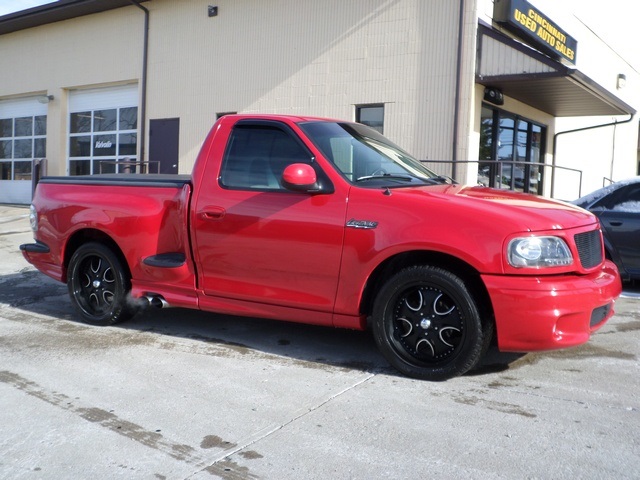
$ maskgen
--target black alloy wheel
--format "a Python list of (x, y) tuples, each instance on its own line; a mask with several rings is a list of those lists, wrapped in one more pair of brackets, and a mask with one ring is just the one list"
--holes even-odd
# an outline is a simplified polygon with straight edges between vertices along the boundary
[(438, 381), (464, 374), (477, 364), (487, 347), (492, 333), (491, 329), (483, 326), (477, 303), (462, 279), (447, 270), (426, 266), (416, 266), (402, 270), (390, 278), (377, 295), (373, 310), (373, 334), (379, 349), (392, 366), (407, 376), (421, 379)]
[(82, 317), (83, 321), (92, 325), (105, 326), (121, 322), (135, 315), (135, 307), (127, 301), (127, 296), (131, 288), (131, 283), (120, 261), (111, 249), (99, 243), (92, 242), (85, 244), (78, 248), (70, 260), (68, 272), (68, 290), (73, 304)]

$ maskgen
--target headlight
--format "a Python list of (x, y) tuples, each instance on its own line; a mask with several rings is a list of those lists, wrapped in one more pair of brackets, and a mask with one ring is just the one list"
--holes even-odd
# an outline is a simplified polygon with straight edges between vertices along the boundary
[(566, 243), (561, 238), (549, 236), (539, 237), (532, 236), (518, 238), (511, 240), (508, 245), (507, 254), (508, 261), (510, 265), (516, 268), (540, 268), (572, 265), (573, 261), (571, 253)]
[(34, 233), (37, 232), (38, 228), (38, 217), (37, 212), (33, 204), (30, 207), (29, 219), (31, 228)]

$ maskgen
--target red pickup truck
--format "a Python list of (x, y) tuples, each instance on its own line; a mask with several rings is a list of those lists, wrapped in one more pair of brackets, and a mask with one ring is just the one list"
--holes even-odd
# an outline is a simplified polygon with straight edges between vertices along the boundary
[(266, 115), (235, 115), (222, 117), (207, 135), (191, 175), (153, 175), (131, 174), (43, 178), (37, 185), (30, 216), (36, 242), (20, 246), (26, 259), (44, 273), (68, 285), (70, 297), (83, 320), (93, 325), (111, 325), (133, 316), (143, 301), (153, 306), (170, 306), (354, 329), (371, 328), (378, 347), (389, 362), (405, 375), (439, 381), (464, 373), (475, 366), (495, 337), (500, 351), (530, 351), (562, 348), (584, 343), (613, 313), (614, 302), (622, 288), (616, 267), (604, 257), (601, 229), (595, 216), (579, 208), (543, 198), (487, 188), (462, 186), (434, 173), (372, 129), (356, 123), (306, 117)]

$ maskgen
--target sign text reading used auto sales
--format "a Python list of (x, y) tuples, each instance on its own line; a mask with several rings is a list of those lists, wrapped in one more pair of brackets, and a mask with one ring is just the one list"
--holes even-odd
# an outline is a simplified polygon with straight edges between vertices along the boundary
[(542, 48), (546, 53), (557, 58), (566, 60), (575, 65), (577, 46), (577, 41), (558, 26), (544, 14), (524, 0), (496, 0), (494, 7), (494, 20), (504, 25), (518, 35), (530, 40)]

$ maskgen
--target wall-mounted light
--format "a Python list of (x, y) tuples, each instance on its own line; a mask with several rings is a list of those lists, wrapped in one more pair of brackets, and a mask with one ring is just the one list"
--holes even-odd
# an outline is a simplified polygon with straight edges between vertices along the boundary
[(618, 74), (616, 83), (616, 87), (617, 89), (621, 89), (625, 87), (626, 83), (626, 75), (624, 74)]
[(214, 17), (218, 15), (218, 6), (213, 6), (209, 5), (208, 8), (208, 16), (210, 17)]
[(37, 97), (36, 98), (39, 103), (46, 104), (53, 100), (55, 96), (51, 95), (41, 95)]

